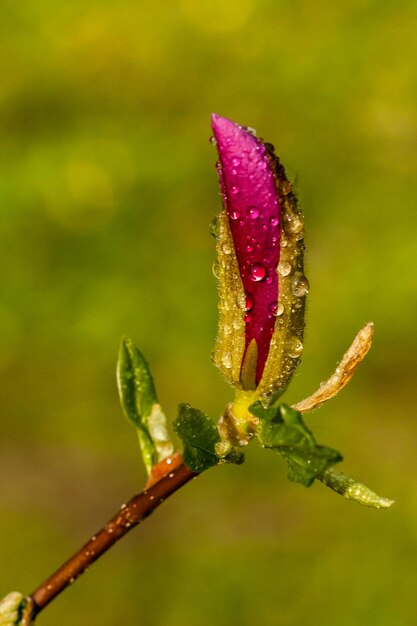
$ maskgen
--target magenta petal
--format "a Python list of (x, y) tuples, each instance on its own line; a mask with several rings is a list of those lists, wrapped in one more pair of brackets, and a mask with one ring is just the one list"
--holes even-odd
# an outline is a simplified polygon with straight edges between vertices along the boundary
[(252, 339), (256, 340), (258, 351), (256, 382), (260, 382), (268, 354), (274, 328), (278, 299), (278, 278), (276, 270), (280, 254), (280, 210), (275, 179), (266, 147), (251, 131), (225, 118), (212, 114), (212, 125), (220, 160), (218, 168), (225, 209), (228, 214), (230, 227), (235, 247), (240, 273), (247, 298), (247, 307), (245, 333), (246, 349)]

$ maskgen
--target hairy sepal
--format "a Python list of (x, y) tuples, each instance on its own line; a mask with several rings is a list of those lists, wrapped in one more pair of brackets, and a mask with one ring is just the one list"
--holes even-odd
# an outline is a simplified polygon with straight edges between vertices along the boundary
[(278, 305), (276, 319), (268, 356), (262, 378), (257, 388), (257, 394), (264, 405), (270, 405), (280, 397), (285, 390), (301, 358), (303, 349), (304, 320), (306, 296), (310, 287), (304, 273), (304, 223), (292, 185), (286, 175), (284, 168), (270, 147), (268, 154), (274, 172), (281, 210), (280, 260), (277, 269), (279, 285)]
[(240, 275), (233, 241), (228, 221), (227, 210), (223, 208), (217, 223), (217, 243), (216, 247), (217, 257), (214, 270), (218, 283), (219, 302), (218, 307), (219, 314), (218, 331), (213, 356), (213, 361), (220, 370), (227, 381), (236, 388), (242, 388), (241, 381), (241, 369), (245, 348), (245, 293)]

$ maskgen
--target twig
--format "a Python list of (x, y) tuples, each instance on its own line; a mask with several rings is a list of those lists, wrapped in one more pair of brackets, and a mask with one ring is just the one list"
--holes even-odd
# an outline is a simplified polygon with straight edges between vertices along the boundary
[(128, 503), (123, 505), (116, 515), (75, 554), (33, 592), (28, 598), (34, 603), (32, 617), (37, 614), (44, 608), (60, 593), (71, 584), (95, 561), (122, 537), (147, 517), (168, 497), (199, 474), (194, 473), (181, 463), (152, 486), (141, 493), (133, 497)]

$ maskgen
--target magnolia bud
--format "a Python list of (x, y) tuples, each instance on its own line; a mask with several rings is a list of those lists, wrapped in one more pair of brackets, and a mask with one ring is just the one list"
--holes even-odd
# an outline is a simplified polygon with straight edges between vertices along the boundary
[(219, 156), (217, 167), (223, 201), (223, 206), (217, 230), (217, 251), (216, 272), (220, 297), (218, 334), (214, 354), (214, 361), (228, 381), (238, 390), (251, 398), (260, 398), (266, 403), (279, 396), (285, 389), (301, 357), (304, 323), (305, 297), (308, 291), (308, 283), (303, 271), (303, 222), (292, 187), (271, 145), (265, 143), (254, 135), (253, 131), (224, 118), (212, 115), (212, 126)]

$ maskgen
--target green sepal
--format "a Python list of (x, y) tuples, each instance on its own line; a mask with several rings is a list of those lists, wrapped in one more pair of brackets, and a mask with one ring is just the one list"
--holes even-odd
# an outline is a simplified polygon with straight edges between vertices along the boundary
[(284, 457), (288, 465), (288, 479), (294, 482), (299, 482), (307, 487), (311, 486), (315, 479), (331, 466), (343, 459), (339, 452), (331, 448), (317, 444), (312, 433), (305, 425), (299, 412), (283, 404), (265, 409), (259, 401), (249, 407), (250, 412), (261, 420), (257, 430), (258, 439), (263, 447), (272, 449)]
[(174, 423), (174, 428), (183, 443), (183, 459), (186, 466), (194, 472), (199, 473), (217, 464), (218, 460), (216, 452), (216, 446), (220, 441), (220, 436), (215, 424), (208, 416), (201, 411), (192, 407), (188, 404), (180, 404), (178, 408), (178, 416)]
[(158, 402), (154, 383), (147, 363), (142, 354), (129, 338), (123, 338), (120, 348), (117, 369), (117, 378), (119, 395), (122, 408), (126, 417), (136, 427), (144, 463), (149, 474), (152, 467), (155, 463), (172, 454), (173, 446), (169, 438), (166, 423), (166, 419)]

